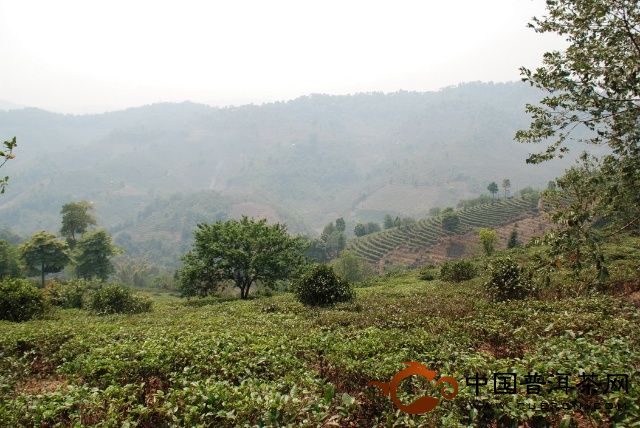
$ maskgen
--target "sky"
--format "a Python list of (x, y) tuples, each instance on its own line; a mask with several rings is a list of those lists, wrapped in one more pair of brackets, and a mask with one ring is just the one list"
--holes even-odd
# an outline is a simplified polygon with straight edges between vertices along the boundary
[(222, 106), (286, 100), (313, 93), (341, 94), (375, 91), (391, 92), (401, 90), (430, 91), (468, 81), (489, 81), (498, 82), (519, 80), (519, 66), (533, 67), (539, 64), (543, 52), (563, 47), (563, 42), (554, 35), (541, 35), (526, 27), (532, 16), (544, 14), (544, 0), (400, 0), (378, 1), (341, 0), (337, 1), (277, 0), (181, 1), (111, 0), (0, 0), (0, 100), (65, 113), (94, 113), (153, 103), (190, 101)]

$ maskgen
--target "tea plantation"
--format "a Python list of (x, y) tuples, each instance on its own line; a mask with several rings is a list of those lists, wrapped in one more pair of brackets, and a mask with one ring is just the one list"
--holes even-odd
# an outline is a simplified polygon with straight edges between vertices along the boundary
[[(0, 321), (0, 426), (80, 426), (129, 427), (198, 426), (416, 426), (441, 427), (504, 426), (640, 426), (640, 329), (640, 313), (628, 294), (637, 288), (639, 239), (618, 248), (618, 259), (612, 266), (612, 281), (607, 292), (584, 292), (577, 283), (565, 282), (524, 301), (489, 302), (482, 284), (487, 274), (464, 282), (422, 281), (417, 271), (376, 278), (356, 291), (356, 300), (329, 308), (312, 309), (299, 304), (290, 293), (244, 301), (208, 298), (189, 301), (168, 295), (156, 295), (152, 312), (129, 315), (97, 315), (78, 309), (57, 309), (46, 318), (19, 323)], [(459, 394), (450, 401), (442, 400), (434, 410), (422, 415), (405, 414), (368, 382), (375, 380), (388, 382), (408, 361), (422, 362), (441, 376), (453, 376), (459, 383)], [(402, 382), (398, 397), (406, 404), (423, 394), (439, 396), (416, 376)], [(514, 373), (518, 382), (516, 394), (494, 393), (493, 373)], [(521, 382), (531, 371), (545, 376), (540, 395), (527, 394)], [(595, 374), (600, 385), (596, 395), (575, 387), (585, 374)], [(607, 388), (607, 373), (628, 375), (628, 390)], [(573, 389), (553, 389), (562, 372)], [(514, 256), (524, 261), (531, 256), (531, 250), (517, 250)], [(545, 408), (543, 402), (559, 403), (563, 410)], [(487, 378), (486, 386), (470, 378), (476, 375)], [(468, 384), (479, 383), (478, 392)], [(482, 269), (483, 261), (474, 261)]]

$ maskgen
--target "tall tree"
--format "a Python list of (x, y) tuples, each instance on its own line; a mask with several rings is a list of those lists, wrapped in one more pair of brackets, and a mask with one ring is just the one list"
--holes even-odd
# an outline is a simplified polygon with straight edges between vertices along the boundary
[[(0, 159), (2, 159), (0, 166), (1, 167), (5, 165), (7, 161), (15, 158), (15, 153), (14, 155), (13, 150), (17, 145), (15, 136), (10, 140), (4, 141), (3, 145), (4, 149), (0, 151)], [(6, 187), (8, 183), (9, 177), (5, 176), (4, 178), (0, 178), (0, 194), (4, 193)]]
[(384, 216), (383, 225), (384, 229), (390, 229), (394, 227), (394, 221), (391, 215), (387, 214)]
[(77, 235), (80, 235), (84, 233), (90, 225), (96, 225), (96, 221), (95, 218), (91, 212), (92, 206), (90, 202), (86, 201), (80, 201), (76, 202), (71, 202), (64, 205), (61, 210), (62, 218), (62, 227), (60, 232), (67, 240), (70, 247), (73, 247), (77, 241)]
[(281, 224), (268, 225), (265, 219), (257, 220), (242, 217), (242, 220), (232, 220), (210, 224), (199, 224), (194, 234), (193, 248), (182, 259), (183, 265), (179, 272), (182, 292), (188, 296), (203, 296), (215, 291), (226, 281), (232, 282), (239, 290), (242, 299), (248, 298), (250, 287), (257, 282), (271, 287), (277, 280), (286, 280), (296, 273), (303, 262), (304, 245), (301, 239), (289, 236), (285, 225)]
[(71, 261), (68, 252), (68, 247), (66, 243), (56, 238), (55, 235), (45, 231), (41, 231), (34, 234), (29, 241), (23, 244), (20, 248), (21, 255), (29, 274), (39, 274), (41, 277), (41, 284), (44, 288), (45, 275), (49, 273), (54, 273), (59, 272)]
[(537, 105), (528, 104), (526, 108), (533, 118), (529, 128), (518, 132), (515, 138), (521, 142), (546, 144), (544, 151), (530, 155), (526, 162), (537, 163), (565, 155), (569, 150), (567, 142), (573, 140), (591, 144), (608, 146), (607, 154), (598, 159), (584, 155), (577, 166), (571, 169), (557, 184), (563, 192), (581, 195), (581, 203), (574, 199), (572, 203), (556, 212), (555, 220), (566, 227), (554, 235), (553, 248), (560, 253), (570, 252), (564, 256), (578, 267), (584, 262), (575, 252), (575, 243), (586, 244), (591, 250), (589, 264), (599, 266), (601, 276), (605, 273), (599, 248), (598, 234), (594, 232), (594, 225), (609, 222), (612, 235), (640, 224), (640, 194), (637, 190), (640, 179), (640, 81), (640, 10), (637, 0), (546, 0), (547, 15), (534, 19), (529, 26), (539, 33), (555, 33), (564, 37), (568, 43), (564, 50), (544, 53), (542, 66), (533, 71), (522, 67), (523, 80), (535, 87), (549, 92)]
[(337, 219), (336, 218), (335, 224), (336, 230), (339, 232), (344, 232), (346, 228), (346, 225), (345, 220), (341, 217)]
[(505, 196), (505, 200), (507, 199), (509, 190), (511, 186), (511, 184), (510, 179), (505, 179), (502, 181), (502, 185), (504, 192)]
[(495, 230), (487, 228), (479, 228), (479, 236), (485, 255), (490, 256), (494, 253), (496, 244), (498, 240), (498, 236)]
[(496, 195), (499, 189), (498, 186), (495, 182), (491, 182), (488, 186), (487, 189), (492, 195), (492, 199), (495, 199), (495, 193)]
[(366, 226), (362, 223), (357, 223), (354, 228), (354, 233), (358, 238), (367, 234)]
[(0, 240), (0, 279), (11, 277), (19, 277), (21, 272), (19, 261), (19, 254), (16, 248), (10, 243), (4, 240)]
[(81, 278), (88, 279), (96, 277), (104, 281), (114, 272), (114, 267), (110, 259), (114, 255), (118, 253), (118, 248), (113, 245), (111, 237), (105, 230), (99, 230), (84, 234), (75, 247), (75, 268), (77, 276)]

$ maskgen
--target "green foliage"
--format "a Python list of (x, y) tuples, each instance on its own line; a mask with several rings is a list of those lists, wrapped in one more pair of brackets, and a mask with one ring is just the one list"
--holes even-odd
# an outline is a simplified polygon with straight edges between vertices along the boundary
[(355, 236), (360, 237), (366, 235), (366, 229), (365, 225), (361, 223), (357, 223), (354, 228), (354, 232)]
[(495, 182), (491, 182), (488, 186), (487, 189), (491, 194), (494, 199), (495, 197), (495, 193), (496, 195), (499, 189), (498, 186)]
[(467, 260), (454, 260), (443, 262), (440, 267), (440, 278), (447, 281), (460, 282), (474, 278), (477, 274), (477, 270), (474, 264)]
[(520, 243), (518, 239), (518, 232), (516, 228), (513, 228), (511, 232), (508, 239), (507, 246), (508, 249), (519, 247)]
[(352, 300), (355, 296), (354, 292), (349, 282), (339, 277), (330, 266), (317, 264), (308, 267), (294, 285), (294, 292), (301, 303), (310, 306), (328, 306), (340, 302), (344, 302)]
[[(4, 149), (0, 151), (0, 158), (2, 158), (2, 162), (0, 163), (0, 167), (4, 166), (5, 163), (10, 160), (15, 158), (15, 154), (13, 154), (13, 149), (17, 146), (16, 137), (14, 137), (10, 140), (4, 141), (3, 145)], [(5, 178), (0, 178), (0, 194), (4, 193), (9, 180), (8, 176), (3, 177)]]
[(77, 235), (81, 235), (92, 225), (96, 225), (96, 221), (94, 215), (90, 212), (93, 208), (90, 202), (86, 201), (80, 201), (76, 202), (71, 202), (64, 205), (61, 210), (62, 220), (62, 226), (60, 233), (67, 238), (67, 241), (70, 247), (74, 247), (77, 240)]
[(422, 268), (421, 268), (418, 275), (418, 278), (425, 281), (430, 281), (434, 280), (438, 277), (437, 276), (432, 266), (426, 266)]
[(89, 293), (88, 301), (88, 308), (92, 311), (100, 315), (124, 313), (131, 314), (146, 312), (150, 311), (152, 306), (152, 302), (148, 297), (133, 293), (130, 288), (117, 284), (107, 284)]
[(4, 240), (0, 240), (0, 280), (9, 277), (17, 277), (21, 275), (20, 258), (18, 249), (8, 242)]
[(346, 228), (346, 225), (345, 220), (341, 217), (337, 219), (336, 218), (335, 224), (336, 230), (339, 232), (344, 232)]
[(498, 236), (495, 230), (487, 228), (480, 228), (478, 233), (485, 255), (490, 256), (495, 252), (495, 246), (498, 240)]
[[(553, 253), (571, 264), (577, 273), (590, 263), (596, 265), (596, 277), (601, 283), (607, 276), (598, 229), (605, 225), (610, 236), (626, 230), (638, 230), (640, 223), (640, 195), (637, 190), (640, 179), (640, 129), (638, 125), (640, 118), (640, 81), (637, 77), (637, 65), (640, 61), (640, 14), (637, 2), (630, 0), (590, 0), (577, 3), (567, 0), (547, 2), (547, 14), (541, 18), (535, 18), (530, 25), (538, 33), (555, 33), (565, 36), (569, 43), (563, 51), (546, 53), (543, 58), (543, 65), (534, 71), (521, 67), (522, 79), (549, 93), (536, 105), (527, 104), (527, 111), (532, 118), (529, 128), (516, 133), (516, 140), (527, 143), (543, 143), (547, 146), (544, 151), (530, 155), (526, 162), (537, 163), (563, 156), (569, 151), (568, 142), (573, 140), (606, 147), (605, 154), (599, 159), (583, 154), (576, 166), (555, 182), (561, 191), (564, 204), (557, 204), (554, 219), (563, 228), (547, 240)], [(558, 193), (554, 186), (548, 193)]]
[(296, 274), (303, 262), (304, 244), (301, 239), (289, 236), (285, 225), (281, 224), (268, 225), (265, 219), (255, 220), (243, 216), (241, 220), (232, 220), (210, 224), (199, 224), (194, 236), (193, 249), (182, 258), (183, 266), (179, 271), (179, 275), (182, 293), (186, 296), (205, 296), (219, 289), (224, 281), (231, 281), (240, 291), (242, 299), (247, 299), (250, 288), (257, 280), (265, 286), (273, 286), (276, 281), (289, 279)]
[(375, 222), (369, 222), (365, 223), (357, 223), (354, 229), (354, 232), (357, 237), (363, 236), (381, 231), (381, 228), (379, 224)]
[(387, 213), (384, 217), (383, 224), (384, 229), (389, 229), (395, 227), (393, 218), (388, 214)]
[(454, 210), (448, 211), (445, 210), (441, 216), (441, 225), (443, 229), (449, 232), (456, 231), (460, 224), (460, 220), (458, 214), (452, 211)]
[(491, 202), (492, 198), (486, 195), (480, 195), (480, 196), (472, 199), (460, 200), (457, 205), (457, 208), (462, 209), (467, 209), (471, 208)]
[(84, 305), (84, 299), (89, 290), (100, 288), (102, 284), (82, 279), (71, 279), (73, 280), (62, 281), (52, 280), (47, 282), (44, 289), (44, 293), (49, 302), (54, 305), (64, 308), (82, 308)]
[(28, 270), (28, 274), (37, 275), (41, 275), (41, 286), (44, 287), (45, 274), (60, 272), (70, 261), (67, 244), (59, 240), (52, 234), (45, 231), (41, 231), (34, 234), (29, 241), (20, 246), (21, 256)]
[(79, 278), (87, 279), (98, 278), (104, 281), (115, 271), (110, 259), (113, 255), (117, 254), (118, 250), (112, 243), (111, 237), (105, 230), (98, 230), (84, 234), (75, 247), (75, 269), (76, 273)]
[(42, 314), (47, 310), (47, 305), (42, 290), (37, 288), (30, 282), (23, 279), (10, 278), (8, 279), (0, 280), (0, 319), (12, 321), (26, 321)]
[(523, 299), (536, 292), (533, 283), (530, 272), (523, 268), (514, 260), (510, 257), (496, 259), (490, 262), (488, 269), (489, 279), (484, 285), (487, 292), (494, 301), (514, 300)]
[(345, 280), (350, 283), (360, 282), (373, 275), (373, 270), (369, 264), (363, 259), (351, 251), (343, 251), (338, 258), (334, 259), (331, 264), (336, 274)]

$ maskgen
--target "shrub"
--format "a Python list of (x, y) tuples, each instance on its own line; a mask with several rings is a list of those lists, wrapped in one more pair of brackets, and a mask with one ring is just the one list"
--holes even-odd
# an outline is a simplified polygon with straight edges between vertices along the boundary
[(308, 268), (294, 286), (294, 291), (299, 301), (305, 305), (314, 306), (322, 306), (331, 305), (335, 303), (349, 301), (354, 298), (354, 292), (349, 283), (337, 276), (331, 267), (326, 265), (315, 264)]
[(26, 321), (44, 313), (47, 308), (46, 300), (41, 289), (38, 288), (28, 281), (23, 279), (6, 279), (0, 282), (0, 319), (12, 321)]
[(89, 308), (93, 311), (99, 314), (132, 313), (148, 312), (151, 308), (152, 302), (149, 298), (133, 293), (131, 289), (118, 284), (108, 284), (99, 289), (92, 292), (89, 297)]
[(489, 280), (484, 284), (485, 288), (494, 301), (500, 301), (522, 299), (526, 298), (535, 291), (530, 273), (518, 265), (518, 263), (510, 257), (497, 259), (490, 263), (488, 268), (489, 276)]
[(432, 268), (428, 266), (426, 266), (421, 269), (418, 276), (420, 280), (429, 281), (436, 279), (436, 276)]
[(53, 280), (46, 283), (44, 294), (53, 305), (65, 308), (81, 308), (83, 305), (84, 296), (90, 288), (96, 288), (96, 284), (90, 281), (79, 279), (72, 280), (61, 282)]
[(442, 264), (440, 270), (440, 275), (441, 279), (448, 281), (460, 282), (474, 278), (477, 274), (477, 270), (473, 263), (465, 260), (459, 260), (457, 261), (447, 261)]

